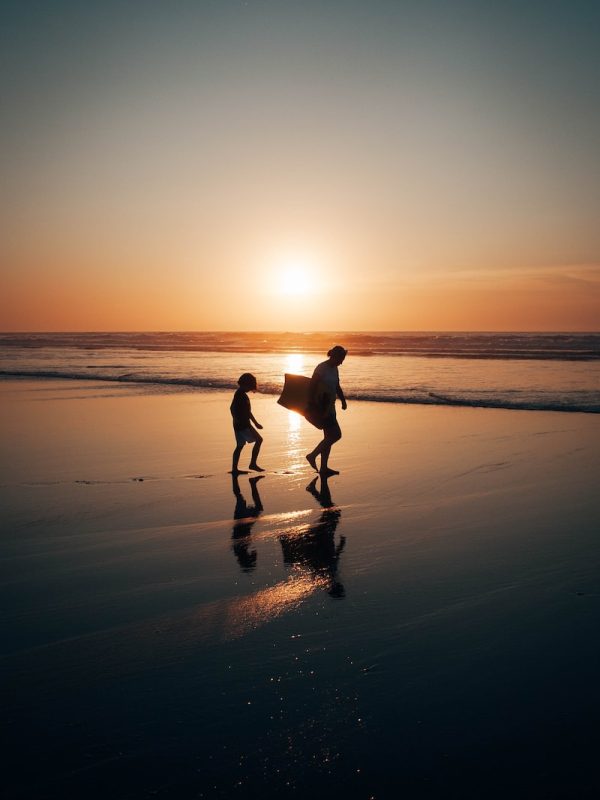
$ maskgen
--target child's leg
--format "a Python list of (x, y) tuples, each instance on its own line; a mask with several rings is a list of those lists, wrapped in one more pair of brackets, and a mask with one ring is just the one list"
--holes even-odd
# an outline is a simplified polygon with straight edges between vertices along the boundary
[(232, 465), (232, 474), (236, 474), (240, 472), (238, 468), (239, 460), (241, 452), (244, 446), (243, 444), (238, 444), (233, 452)]
[(251, 456), (251, 462), (250, 460), (249, 468), (255, 471), (264, 471), (263, 468), (258, 466), (257, 461), (258, 455), (260, 451), (263, 440), (263, 438), (257, 433)]

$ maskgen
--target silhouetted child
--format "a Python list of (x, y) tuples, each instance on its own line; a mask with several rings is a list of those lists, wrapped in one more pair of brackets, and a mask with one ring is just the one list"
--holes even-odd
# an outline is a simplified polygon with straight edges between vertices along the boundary
[(233, 454), (231, 475), (246, 474), (246, 471), (237, 469), (241, 452), (246, 443), (254, 442), (249, 469), (260, 472), (265, 471), (257, 463), (258, 454), (262, 445), (263, 439), (256, 429), (252, 427), (251, 422), (255, 425), (257, 429), (262, 429), (262, 425), (258, 423), (252, 414), (248, 391), (257, 391), (257, 382), (255, 376), (249, 373), (243, 373), (238, 381), (239, 388), (235, 392), (230, 408), (233, 419), (233, 425), (236, 442), (236, 447)]

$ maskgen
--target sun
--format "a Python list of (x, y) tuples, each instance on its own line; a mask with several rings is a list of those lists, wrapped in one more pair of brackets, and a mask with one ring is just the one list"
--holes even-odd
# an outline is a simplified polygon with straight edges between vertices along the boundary
[(281, 273), (281, 293), (288, 295), (299, 295), (306, 294), (309, 287), (309, 283), (306, 275), (301, 269), (287, 269)]
[(284, 295), (291, 296), (298, 296), (310, 294), (313, 290), (313, 282), (311, 278), (311, 272), (309, 264), (303, 260), (297, 259), (291, 259), (281, 263), (277, 270), (278, 274), (279, 292)]

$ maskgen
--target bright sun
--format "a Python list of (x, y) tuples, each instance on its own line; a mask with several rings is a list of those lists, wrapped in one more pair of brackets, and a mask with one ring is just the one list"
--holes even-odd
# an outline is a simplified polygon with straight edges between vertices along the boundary
[(289, 261), (281, 265), (279, 269), (279, 286), (281, 294), (295, 296), (308, 294), (313, 289), (309, 268), (302, 262)]

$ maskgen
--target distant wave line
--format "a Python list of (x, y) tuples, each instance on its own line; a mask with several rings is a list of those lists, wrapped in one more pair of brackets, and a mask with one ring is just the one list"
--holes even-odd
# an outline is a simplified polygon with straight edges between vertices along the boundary
[[(365, 357), (384, 356), (476, 360), (595, 361), (600, 360), (600, 351), (588, 350), (529, 350), (503, 349), (487, 350), (483, 348), (475, 349), (435, 349), (415, 347), (411, 348), (407, 347), (371, 348), (353, 348), (350, 352), (353, 357)], [(250, 347), (236, 346), (215, 348), (208, 346), (194, 345), (174, 347), (156, 344), (150, 345), (128, 344), (127, 349), (140, 352), (173, 353), (216, 353), (223, 354), (246, 353), (269, 354), (312, 354), (324, 352), (322, 347), (299, 347), (272, 346), (266, 347), (254, 346)], [(32, 350), (48, 348), (54, 348), (78, 350), (108, 350), (115, 349), (115, 345), (102, 344), (94, 345), (27, 345), (19, 344), (23, 348)]]
[(0, 333), (0, 347), (21, 348), (26, 350), (53, 349), (88, 351), (122, 350), (165, 353), (303, 353), (310, 354), (326, 352), (334, 340), (342, 341), (353, 356), (396, 356), (434, 358), (527, 360), (591, 361), (600, 360), (600, 333), (493, 333), (403, 332), (382, 334), (374, 332), (300, 333), (216, 333), (182, 332), (176, 333), (140, 332), (136, 333), (90, 333), (68, 334), (28, 333), (16, 334)]

